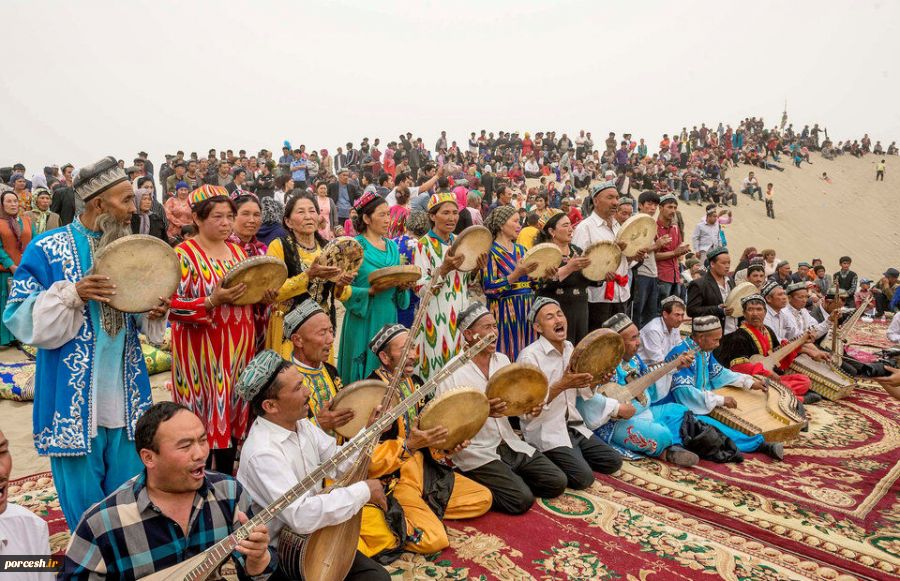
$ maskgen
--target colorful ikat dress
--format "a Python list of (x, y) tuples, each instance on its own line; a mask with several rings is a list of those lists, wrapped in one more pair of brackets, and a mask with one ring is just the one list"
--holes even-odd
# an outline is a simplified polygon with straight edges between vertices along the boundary
[(518, 261), (524, 257), (526, 250), (521, 244), (513, 243), (512, 253), (496, 242), (492, 244), (483, 278), (485, 295), (487, 299), (487, 305), (493, 314), (498, 324), (498, 332), (497, 351), (504, 353), (512, 361), (516, 360), (520, 351), (535, 340), (533, 327), (527, 323), (527, 316), (534, 299), (532, 284), (528, 276), (524, 275), (511, 284), (507, 278), (514, 270)]

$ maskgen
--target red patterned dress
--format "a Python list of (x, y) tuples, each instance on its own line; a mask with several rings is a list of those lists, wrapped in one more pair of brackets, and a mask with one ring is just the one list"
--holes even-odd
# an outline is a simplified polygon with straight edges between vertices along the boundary
[(237, 244), (226, 243), (233, 257), (225, 261), (209, 258), (193, 238), (174, 248), (180, 259), (182, 280), (173, 297), (169, 317), (172, 327), (172, 343), (174, 400), (187, 406), (204, 421), (211, 450), (233, 447), (232, 439), (239, 443), (245, 437), (248, 427), (248, 406), (233, 390), (233, 385), (254, 354), (254, 306), (222, 305), (208, 311), (204, 305), (205, 300), (231, 268), (247, 256)]

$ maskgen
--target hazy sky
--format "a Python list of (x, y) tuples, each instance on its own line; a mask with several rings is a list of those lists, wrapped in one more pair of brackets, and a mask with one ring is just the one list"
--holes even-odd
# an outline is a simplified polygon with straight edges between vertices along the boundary
[(610, 130), (658, 139), (661, 134), (703, 122), (735, 122), (749, 115), (762, 115), (770, 126), (780, 117), (785, 99), (794, 124), (822, 122), (833, 138), (860, 137), (864, 131), (886, 144), (900, 137), (900, 71), (895, 59), (900, 17), (900, 2), (793, 1), (716, 2), (644, 0), (640, 2), (493, 0), (441, 2), (255, 0), (251, 2), (2, 0), (4, 81), (0, 85), (0, 166), (23, 161), (31, 174), (37, 166), (68, 162), (78, 165), (109, 154), (129, 160), (142, 148), (155, 160), (178, 149), (204, 153), (210, 148), (278, 149), (283, 141), (331, 150), (349, 140), (358, 143), (363, 136), (393, 138), (409, 129), (432, 146), (439, 130), (446, 129), (450, 138), (463, 142), (470, 130), (590, 130), (602, 137)]

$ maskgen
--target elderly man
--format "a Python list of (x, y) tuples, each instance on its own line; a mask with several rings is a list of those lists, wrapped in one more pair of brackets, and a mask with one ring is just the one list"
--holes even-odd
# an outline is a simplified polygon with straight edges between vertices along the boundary
[(643, 361), (648, 365), (653, 365), (663, 362), (670, 351), (682, 341), (680, 330), (685, 314), (685, 303), (680, 297), (673, 295), (662, 300), (662, 314), (652, 320), (640, 330), (641, 343), (638, 353)]
[[(614, 216), (619, 202), (615, 182), (605, 181), (593, 187), (591, 196), (593, 203), (593, 211), (575, 229), (572, 239), (572, 243), (583, 249), (600, 241), (614, 242), (621, 226)], [(631, 296), (629, 281), (630, 266), (629, 261), (623, 254), (616, 270), (607, 274), (606, 279), (598, 284), (587, 287), (589, 310), (589, 328), (594, 329), (599, 328), (605, 320), (617, 313), (623, 313)], [(646, 251), (642, 251), (632, 258), (636, 261), (642, 261)]]
[[(566, 474), (541, 452), (519, 438), (513, 430), (508, 419), (504, 414), (507, 404), (498, 398), (490, 399), (490, 416), (482, 428), (472, 439), (468, 447), (451, 455), (452, 462), (466, 476), (490, 489), (493, 496), (492, 510), (512, 514), (522, 514), (530, 508), (536, 497), (552, 498), (561, 495), (567, 484)], [(511, 363), (505, 355), (496, 351), (496, 344), (491, 344), (437, 386), (436, 396), (458, 387), (467, 387), (484, 390), (491, 375)], [(482, 337), (497, 333), (497, 321), (484, 304), (474, 301), (459, 316), (459, 326), (468, 345), (474, 344)], [(536, 406), (529, 415), (541, 414), (542, 406)]]
[(788, 285), (792, 282), (791, 270), (789, 262), (781, 259), (776, 266), (775, 272), (768, 279), (775, 282), (781, 287), (786, 289)]
[[(767, 310), (766, 300), (761, 294), (754, 294), (741, 300), (744, 313), (744, 321), (737, 330), (724, 336), (719, 347), (715, 353), (716, 357), (732, 370), (750, 375), (760, 375), (769, 376), (773, 374), (758, 363), (751, 363), (750, 358), (754, 355), (768, 355), (787, 341), (778, 339), (774, 330), (766, 324)], [(794, 352), (789, 354), (776, 365), (775, 372), (780, 382), (793, 391), (796, 396), (806, 404), (816, 403), (822, 397), (810, 391), (811, 381), (807, 376), (800, 374), (785, 374), (800, 348)]]
[[(73, 223), (29, 243), (13, 279), (9, 300), (3, 316), (4, 322), (20, 341), (38, 348), (35, 387), (33, 440), (39, 454), (49, 456), (61, 506), (69, 526), (73, 529), (85, 511), (142, 470), (137, 453), (131, 443), (138, 418), (152, 405), (148, 375), (138, 336), (142, 316), (130, 315), (114, 310), (107, 304), (117, 287), (107, 276), (90, 274), (95, 253), (122, 236), (130, 234), (130, 219), (136, 210), (134, 190), (112, 156), (82, 168), (73, 186), (85, 209)], [(150, 319), (161, 319), (168, 309), (168, 300), (160, 297), (160, 305), (146, 316)]]
[(558, 301), (545, 297), (536, 297), (528, 315), (528, 321), (540, 337), (520, 352), (517, 361), (535, 365), (543, 371), (550, 383), (547, 400), (540, 416), (527, 418), (522, 421), (522, 430), (525, 440), (542, 452), (566, 474), (569, 488), (585, 489), (594, 482), (594, 471), (609, 474), (616, 472), (621, 466), (621, 457), (608, 445), (598, 439), (584, 423), (576, 406), (577, 398), (591, 398), (592, 375), (588, 373), (574, 373), (569, 370), (569, 363), (574, 347), (567, 338), (567, 321)]
[[(810, 284), (808, 281), (799, 281), (791, 284), (787, 288), (788, 302), (787, 310), (793, 317), (799, 330), (802, 332), (810, 331), (814, 340), (819, 340), (826, 334), (833, 320), (826, 319), (820, 322), (815, 319), (807, 308), (809, 297), (809, 292), (806, 286)], [(832, 316), (836, 319), (836, 314)]]
[[(788, 307), (788, 297), (785, 289), (773, 281), (769, 281), (760, 291), (766, 303), (765, 325), (773, 330), (778, 343), (790, 341), (800, 336), (804, 331)], [(799, 352), (803, 352), (815, 359), (824, 361), (828, 359), (828, 355), (817, 348), (811, 340), (800, 347)]]
[[(8, 504), (8, 493), (9, 479), (12, 468), (12, 459), (9, 448), (9, 442), (1, 430), (0, 433), (0, 555), (30, 555), (37, 556), (50, 554), (48, 524), (22, 505)], [(50, 581), (56, 576), (48, 572), (17, 572), (14, 577), (19, 581)]]
[[(74, 530), (59, 578), (63, 580), (100, 579), (140, 579), (163, 571), (200, 554), (233, 533), (253, 515), (250, 495), (231, 476), (203, 469), (209, 447), (203, 422), (184, 406), (171, 402), (161, 402), (151, 407), (137, 423), (134, 447), (138, 450), (143, 467), (140, 473), (87, 511)], [(237, 546), (231, 557), (240, 579), (266, 580), (275, 570), (276, 556), (268, 546), (270, 539), (266, 525), (257, 525)]]
[(883, 316), (885, 312), (890, 311), (890, 304), (893, 298), (900, 290), (900, 281), (897, 280), (900, 276), (900, 272), (895, 268), (889, 268), (883, 273), (883, 277), (871, 288), (875, 296), (876, 312), (876, 316)]

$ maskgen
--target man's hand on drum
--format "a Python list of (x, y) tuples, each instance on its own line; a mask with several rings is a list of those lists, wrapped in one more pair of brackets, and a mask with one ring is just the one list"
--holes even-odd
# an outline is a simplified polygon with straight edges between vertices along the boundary
[(159, 296), (160, 304), (146, 314), (149, 320), (157, 320), (165, 317), (169, 309), (171, 304), (171, 300)]
[(335, 427), (340, 427), (346, 424), (353, 419), (354, 415), (353, 410), (349, 409), (334, 411), (331, 410), (331, 401), (327, 401), (319, 409), (315, 417), (322, 430), (326, 431), (333, 431)]
[(247, 285), (243, 283), (238, 284), (230, 288), (224, 288), (221, 283), (216, 287), (211, 295), (207, 297), (206, 302), (208, 307), (217, 307), (226, 304), (231, 304), (245, 293), (247, 289)]
[(568, 389), (589, 387), (593, 382), (593, 375), (590, 373), (578, 373), (567, 370), (560, 379), (555, 382), (550, 388), (550, 397), (548, 397), (548, 401), (552, 399), (560, 393)]
[(504, 416), (504, 413), (507, 407), (507, 403), (499, 398), (493, 398), (489, 400), (490, 410), (490, 417), (499, 418)]
[(525, 412), (524, 416), (527, 418), (534, 418), (539, 416), (542, 412), (544, 408), (543, 403), (536, 406)]
[(75, 283), (75, 289), (82, 301), (94, 300), (99, 302), (108, 303), (111, 296), (116, 294), (116, 285), (113, 284), (108, 276), (95, 274), (83, 277), (82, 279)]
[(432, 448), (443, 449), (439, 446), (447, 439), (449, 433), (447, 429), (442, 426), (437, 426), (428, 430), (422, 430), (417, 425), (411, 428), (410, 433), (406, 439), (406, 447), (411, 452), (425, 448)]
[(471, 441), (467, 439), (462, 442), (452, 449), (447, 452), (450, 454), (455, 454), (465, 449), (470, 445)]

